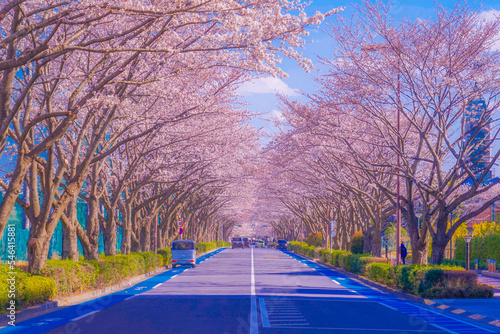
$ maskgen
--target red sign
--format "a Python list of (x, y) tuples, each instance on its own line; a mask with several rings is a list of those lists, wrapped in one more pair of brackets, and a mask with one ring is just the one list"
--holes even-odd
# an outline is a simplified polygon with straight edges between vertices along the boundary
[(184, 223), (182, 220), (180, 220), (178, 221), (179, 227), (182, 227)]
[(181, 227), (179, 230), (179, 234), (182, 235), (183, 234), (183, 230)]

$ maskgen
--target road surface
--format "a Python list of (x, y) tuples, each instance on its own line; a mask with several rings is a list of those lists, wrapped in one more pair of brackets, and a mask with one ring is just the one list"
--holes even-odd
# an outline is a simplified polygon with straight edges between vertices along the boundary
[(268, 334), (275, 333), (325, 333), (348, 334), (375, 333), (423, 333), (427, 334), (456, 333), (494, 333), (492, 329), (430, 311), (424, 307), (403, 301), (361, 285), (337, 272), (328, 269), (288, 252), (266, 249), (227, 249), (198, 259), (198, 265), (195, 269), (179, 268), (170, 270), (128, 289), (91, 301), (60, 310), (1, 329), (0, 333), (135, 333), (232, 333)]

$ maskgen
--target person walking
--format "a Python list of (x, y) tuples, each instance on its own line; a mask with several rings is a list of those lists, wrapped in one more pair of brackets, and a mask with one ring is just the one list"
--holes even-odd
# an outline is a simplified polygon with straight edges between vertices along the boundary
[(404, 244), (405, 243), (401, 243), (401, 256), (403, 265), (405, 265), (405, 259), (407, 255), (407, 250)]

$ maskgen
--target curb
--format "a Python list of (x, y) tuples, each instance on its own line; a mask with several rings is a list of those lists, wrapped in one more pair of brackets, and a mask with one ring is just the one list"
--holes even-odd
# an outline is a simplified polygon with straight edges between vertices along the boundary
[(500, 272), (492, 272), (484, 270), (481, 273), (482, 275), (487, 277), (496, 278), (500, 279)]
[(499, 328), (500, 328), (500, 319), (496, 319), (457, 308), (454, 308), (448, 305), (435, 302), (431, 300), (405, 293), (401, 291), (390, 288), (377, 282), (372, 281), (368, 279), (344, 270), (329, 264), (324, 263), (318, 260), (299, 253), (293, 252), (295, 254), (318, 264), (324, 267), (335, 270), (365, 286), (393, 295), (397, 298), (406, 300), (412, 302), (426, 305), (441, 313), (450, 313), (456, 316), (460, 316), (468, 319), (473, 320)]
[[(89, 291), (82, 294), (74, 295), (68, 297), (46, 302), (42, 304), (31, 306), (16, 312), (16, 317), (25, 316), (29, 316), (30, 314), (51, 309), (55, 309), (59, 307), (76, 304), (93, 299), (99, 296), (108, 294), (119, 290), (127, 286), (138, 283), (150, 277), (167, 271), (171, 269), (171, 265), (158, 268), (149, 272), (136, 276), (128, 278), (117, 284), (109, 286), (96, 290)], [(203, 253), (197, 254), (197, 258), (218, 250), (226, 247), (220, 247)]]

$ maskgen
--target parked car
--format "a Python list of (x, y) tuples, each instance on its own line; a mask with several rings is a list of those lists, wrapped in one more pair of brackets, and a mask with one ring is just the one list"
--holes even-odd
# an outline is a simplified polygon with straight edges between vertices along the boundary
[(257, 240), (256, 247), (259, 248), (265, 248), (265, 244), (264, 241), (260, 240), (258, 242)]
[(244, 246), (243, 239), (240, 237), (233, 237), (231, 241), (231, 243), (232, 249), (237, 248), (244, 248)]
[(277, 240), (276, 249), (284, 250), (288, 250), (288, 245), (287, 240), (281, 239), (279, 239)]
[(195, 268), (196, 266), (196, 253), (195, 242), (192, 240), (177, 240), (172, 242), (172, 267), (175, 268), (180, 265), (189, 265)]

